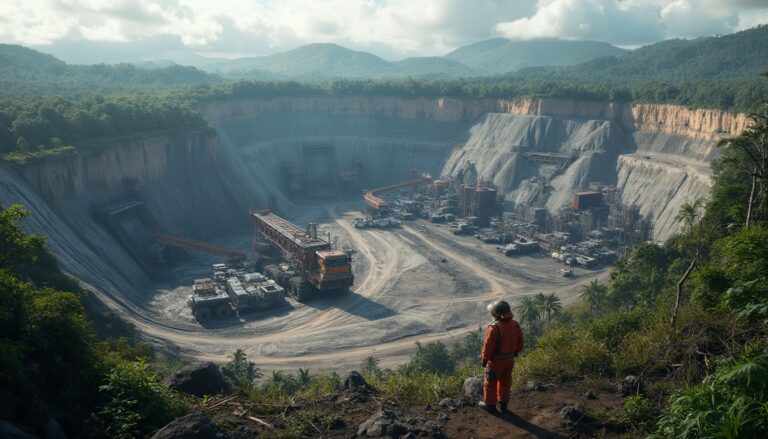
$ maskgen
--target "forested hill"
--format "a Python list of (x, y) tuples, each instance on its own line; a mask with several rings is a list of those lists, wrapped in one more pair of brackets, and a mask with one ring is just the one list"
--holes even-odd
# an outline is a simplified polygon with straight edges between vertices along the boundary
[(69, 65), (54, 57), (19, 45), (0, 44), (0, 88), (5, 97), (54, 94), (76, 95), (82, 93), (98, 91), (132, 91), (145, 88), (160, 89), (199, 84), (216, 84), (223, 81), (218, 76), (206, 73), (193, 67), (175, 65), (157, 69), (147, 69), (128, 64), (107, 65), (103, 64), (93, 65)]
[(539, 66), (567, 66), (576, 64), (602, 56), (621, 54), (624, 50), (607, 43), (591, 41), (564, 41), (552, 39), (524, 41), (512, 41), (501, 38), (494, 38), (459, 48), (447, 54), (445, 58), (460, 62), (467, 66), (487, 74), (500, 74), (518, 70), (526, 67)]
[(670, 82), (683, 82), (708, 80), (727, 81), (760, 81), (759, 74), (768, 69), (768, 26), (764, 25), (755, 28), (724, 36), (703, 38), (692, 40), (668, 40), (616, 55), (599, 57), (578, 65), (566, 67), (526, 68), (512, 75), (519, 78), (530, 78), (534, 77), (544, 80), (631, 82), (661, 81)]

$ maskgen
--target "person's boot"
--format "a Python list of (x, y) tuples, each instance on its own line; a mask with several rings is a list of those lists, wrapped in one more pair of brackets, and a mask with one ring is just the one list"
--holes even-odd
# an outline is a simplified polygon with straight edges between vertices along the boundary
[(495, 414), (497, 411), (495, 405), (491, 405), (487, 404), (484, 401), (480, 401), (477, 406), (483, 409), (492, 414)]
[(507, 414), (511, 413), (508, 408), (508, 402), (510, 401), (500, 401), (498, 405), (498, 410), (503, 414)]

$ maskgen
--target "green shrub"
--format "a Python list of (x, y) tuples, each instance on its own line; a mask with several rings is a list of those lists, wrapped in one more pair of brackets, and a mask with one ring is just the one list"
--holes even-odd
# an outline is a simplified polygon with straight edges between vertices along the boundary
[(100, 412), (106, 419), (106, 436), (120, 438), (131, 438), (141, 436), (159, 428), (186, 411), (186, 405), (180, 396), (161, 383), (157, 375), (143, 359), (135, 362), (124, 362), (117, 365), (107, 374), (105, 384), (100, 387), (100, 391), (108, 397), (109, 401)]
[(608, 349), (614, 350), (623, 343), (625, 338), (632, 332), (640, 330), (643, 326), (648, 324), (649, 316), (649, 310), (641, 308), (636, 308), (629, 310), (622, 310), (611, 312), (601, 316), (589, 323), (588, 327), (591, 335), (597, 340), (604, 343)]
[(729, 358), (723, 359), (715, 373), (709, 376), (699, 385), (678, 393), (671, 397), (669, 406), (662, 414), (655, 437), (672, 437), (687, 438), (710, 437), (732, 438), (747, 437), (768, 437), (768, 356), (763, 345), (749, 345), (739, 360)]
[(658, 411), (654, 405), (649, 399), (642, 395), (634, 395), (627, 398), (623, 405), (623, 411), (619, 417), (619, 421), (624, 424), (635, 430), (645, 431), (653, 424), (658, 416)]
[(446, 397), (456, 397), (460, 395), (464, 377), (472, 375), (476, 376), (483, 372), (477, 367), (473, 368), (467, 367), (450, 374), (414, 371), (407, 373), (392, 373), (379, 377), (373, 377), (368, 383), (381, 392), (381, 397), (390, 403), (405, 406), (432, 404)]
[(574, 328), (559, 327), (547, 329), (539, 340), (536, 348), (526, 353), (518, 360), (513, 378), (513, 387), (519, 387), (527, 381), (544, 379), (553, 380), (561, 380), (590, 375), (602, 376), (611, 372), (612, 364), (611, 355), (604, 342), (596, 340), (589, 331), (582, 328)]

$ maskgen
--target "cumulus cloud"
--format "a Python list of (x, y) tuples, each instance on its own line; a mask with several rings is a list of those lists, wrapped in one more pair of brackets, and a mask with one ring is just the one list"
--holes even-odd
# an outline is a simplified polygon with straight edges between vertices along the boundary
[(665, 35), (658, 17), (659, 8), (653, 5), (628, 1), (622, 2), (614, 0), (552, 0), (539, 2), (539, 7), (534, 15), (513, 21), (498, 24), (495, 29), (505, 36), (517, 39), (526, 39), (547, 37), (572, 39), (609, 41), (619, 44), (635, 44), (660, 39)]
[(669, 37), (694, 37), (731, 32), (740, 28), (740, 23), (749, 22), (753, 25), (766, 22), (762, 20), (752, 20), (756, 10), (768, 8), (768, 2), (763, 0), (553, 0), (539, 0), (536, 12), (532, 15), (508, 22), (499, 23), (495, 28), (499, 33), (510, 38), (523, 39), (550, 37), (569, 39), (589, 39), (607, 41), (622, 45), (635, 45), (654, 42)]
[[(0, 9), (0, 19), (11, 19), (12, 25), (0, 29), (0, 40), (25, 44), (49, 44), (64, 39), (125, 42), (165, 35), (176, 36), (186, 45), (196, 49), (224, 50), (227, 45), (240, 45), (245, 40), (254, 52), (281, 50), (309, 42), (326, 41), (361, 47), (387, 46), (393, 54), (441, 54), (457, 46), (492, 36), (492, 28), (497, 21), (516, 19), (534, 11), (535, 0), (488, 0), (480, 2), (460, 0), (128, 0), (10, 0), (10, 6)], [(222, 40), (225, 35), (238, 36), (241, 40)]]
[(0, 42), (48, 47), (55, 54), (58, 47), (108, 47), (151, 52), (156, 41), (173, 50), (257, 55), (272, 53), (312, 42), (332, 42), (394, 58), (415, 55), (441, 55), (456, 47), (495, 36), (525, 39), (544, 37), (599, 40), (621, 45), (639, 45), (670, 37), (693, 37), (728, 32), (768, 22), (768, 0), (301, 0), (4, 0), (0, 13)]

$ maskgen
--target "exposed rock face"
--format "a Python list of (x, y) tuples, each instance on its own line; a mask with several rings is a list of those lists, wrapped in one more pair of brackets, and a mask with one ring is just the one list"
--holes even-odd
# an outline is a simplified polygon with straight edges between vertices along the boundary
[(233, 387), (216, 364), (209, 362), (190, 366), (181, 369), (166, 379), (168, 386), (177, 391), (200, 397), (232, 392)]
[(176, 419), (155, 433), (151, 439), (225, 439), (229, 437), (226, 433), (217, 426), (208, 416), (201, 412), (194, 412)]
[[(279, 213), (301, 222), (324, 215), (320, 208), (299, 207), (287, 197), (286, 164), (302, 172), (307, 188), (349, 169), (358, 158), (363, 165), (357, 183), (325, 188), (358, 196), (361, 190), (411, 178), (409, 170), (454, 175), (468, 172), (491, 181), (506, 191), (509, 202), (527, 202), (536, 196), (536, 189), (529, 180), (541, 171), (526, 158), (525, 153), (578, 151), (580, 155), (564, 172), (551, 180), (544, 205), (553, 211), (569, 201), (574, 191), (585, 188), (591, 181), (619, 185), (625, 204), (635, 204), (655, 222), (654, 239), (663, 240), (681, 227), (673, 219), (681, 203), (708, 195), (712, 185), (708, 164), (718, 153), (715, 143), (721, 136), (738, 134), (747, 124), (746, 116), (714, 110), (692, 110), (672, 105), (606, 103), (549, 99), (409, 99), (398, 97), (286, 97), (263, 100), (231, 100), (207, 104), (200, 109), (219, 134), (200, 132), (146, 138), (44, 160), (20, 168), (0, 162), (0, 206), (20, 202), (33, 212), (24, 227), (49, 236), (48, 244), (65, 270), (109, 296), (114, 307), (144, 307), (149, 299), (150, 274), (95, 215), (101, 205), (125, 197), (124, 178), (134, 179), (140, 189), (139, 195), (161, 231), (210, 242), (224, 235), (251, 233), (247, 209), (265, 206), (273, 196)], [(333, 144), (333, 153), (318, 162), (305, 152), (306, 145)]]

